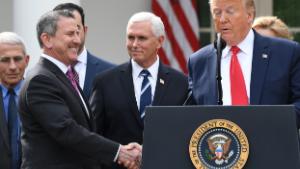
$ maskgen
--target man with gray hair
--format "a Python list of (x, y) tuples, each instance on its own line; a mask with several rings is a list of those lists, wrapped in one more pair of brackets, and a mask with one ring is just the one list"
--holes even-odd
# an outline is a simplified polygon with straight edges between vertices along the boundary
[(108, 163), (117, 162), (124, 165), (129, 168), (137, 169), (138, 161), (140, 157), (141, 149), (139, 145), (134, 143), (124, 146), (118, 143), (105, 138), (93, 132), (94, 131), (94, 115), (91, 113), (89, 105), (85, 98), (82, 91), (74, 79), (74, 73), (70, 65), (77, 60), (80, 43), (79, 29), (73, 13), (67, 10), (49, 11), (41, 17), (37, 25), (37, 33), (39, 42), (42, 49), (43, 53), (39, 62), (28, 74), (20, 95), (20, 114), (22, 122), (23, 131), (22, 138), (23, 158), (22, 169), (98, 169), (101, 163)]
[[(141, 12), (133, 15), (128, 22), (126, 34), (126, 44), (128, 53), (130, 57), (130, 61), (99, 75), (95, 78), (92, 95), (90, 100), (93, 112), (96, 116), (97, 132), (102, 135), (115, 141), (125, 144), (133, 142), (143, 143), (143, 137), (144, 119), (147, 115), (144, 107), (152, 105), (183, 105), (188, 91), (188, 84), (187, 77), (181, 73), (161, 63), (158, 54), (158, 50), (162, 47), (165, 37), (165, 33), (164, 26), (160, 18), (149, 12)], [(103, 166), (103, 169), (114, 168), (123, 168), (120, 166)]]
[(26, 53), (24, 42), (20, 36), (15, 33), (11, 32), (2, 32), (0, 35), (0, 101), (0, 169), (19, 169), (21, 164), (21, 148), (20, 135), (21, 127), (17, 105), (17, 101), (19, 96), (20, 89), (23, 83), (23, 77), (24, 73), (29, 61), (29, 57)]

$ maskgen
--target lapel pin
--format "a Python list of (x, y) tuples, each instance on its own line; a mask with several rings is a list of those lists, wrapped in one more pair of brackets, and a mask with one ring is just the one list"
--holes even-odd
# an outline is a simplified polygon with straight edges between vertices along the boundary
[(160, 82), (163, 86), (164, 84), (164, 80), (162, 79), (160, 79)]
[(269, 58), (268, 57), (268, 55), (266, 54), (262, 54), (262, 58), (265, 59)]

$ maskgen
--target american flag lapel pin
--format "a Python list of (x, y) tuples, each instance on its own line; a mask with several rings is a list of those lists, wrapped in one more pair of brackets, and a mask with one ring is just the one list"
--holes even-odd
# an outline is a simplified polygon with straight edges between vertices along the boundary
[(164, 84), (164, 80), (162, 79), (160, 79), (160, 82), (163, 86)]
[(266, 54), (262, 54), (262, 58), (265, 59), (269, 58), (268, 57), (268, 55)]

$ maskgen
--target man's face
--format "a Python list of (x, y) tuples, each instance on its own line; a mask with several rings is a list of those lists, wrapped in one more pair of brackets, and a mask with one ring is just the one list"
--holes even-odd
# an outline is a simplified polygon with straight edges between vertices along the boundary
[(53, 36), (44, 33), (41, 35), (45, 41), (43, 42), (45, 47), (47, 48), (47, 54), (59, 60), (65, 64), (65, 65), (69, 65), (76, 62), (78, 57), (78, 53), (80, 44), (81, 43), (79, 35), (79, 28), (77, 24), (75, 19), (71, 18), (64, 17), (60, 17), (60, 18), (57, 23), (57, 29), (55, 35)]
[(153, 33), (151, 26), (151, 23), (148, 21), (143, 21), (141, 22), (135, 22), (130, 25), (129, 26), (127, 30), (127, 38), (126, 42), (128, 53), (133, 60), (143, 67), (146, 68), (150, 66), (155, 62), (157, 58), (157, 54), (158, 50), (162, 45), (164, 38), (163, 36), (159, 37), (156, 37)]
[(81, 43), (80, 44), (78, 56), (82, 51), (85, 43), (85, 38), (87, 30), (87, 28), (88, 27), (84, 26), (83, 27), (82, 20), (80, 13), (77, 11), (75, 9), (72, 13), (74, 16), (79, 29), (79, 34)]
[(252, 13), (250, 9), (246, 9), (245, 3), (244, 0), (212, 0), (211, 7), (211, 11), (215, 26), (216, 31), (220, 33), (221, 33), (222, 37), (226, 42), (228, 45), (233, 46), (238, 44), (239, 43), (244, 39), (251, 28), (252, 23), (254, 16), (253, 11)]
[(23, 78), (24, 73), (29, 61), (29, 56), (24, 54), (24, 52), (22, 47), (21, 45), (3, 44), (0, 44), (0, 81), (4, 86), (8, 88), (12, 88), (20, 82)]

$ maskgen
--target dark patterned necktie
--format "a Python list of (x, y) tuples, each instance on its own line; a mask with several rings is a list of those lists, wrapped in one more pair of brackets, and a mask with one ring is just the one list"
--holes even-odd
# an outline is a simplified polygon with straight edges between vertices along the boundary
[(140, 103), (140, 107), (141, 119), (143, 119), (145, 115), (145, 107), (151, 104), (152, 100), (151, 91), (151, 87), (150, 82), (148, 78), (148, 77), (150, 74), (148, 70), (142, 70), (140, 74), (140, 76), (143, 76), (143, 80), (141, 90)]
[(73, 67), (69, 67), (66, 73), (66, 75), (70, 81), (72, 85), (74, 90), (79, 94), (78, 86), (78, 82), (76, 81), (76, 73), (77, 75), (77, 79), (78, 81), (78, 75), (74, 69)]
[(11, 159), (11, 163), (12, 169), (16, 169), (19, 168), (20, 164), (19, 165), (20, 159), (19, 153), (18, 130), (18, 110), (16, 104), (15, 98), (15, 94), (14, 89), (10, 89), (9, 92), (8, 114), (8, 127), (10, 142), (11, 152), (12, 156)]

